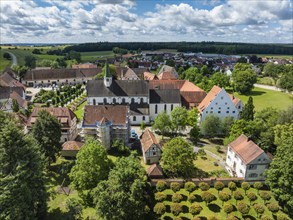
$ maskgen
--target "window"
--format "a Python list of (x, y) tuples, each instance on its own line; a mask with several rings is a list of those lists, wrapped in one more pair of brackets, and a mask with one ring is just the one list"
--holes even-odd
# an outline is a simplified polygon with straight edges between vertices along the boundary
[(218, 114), (221, 114), (221, 111), (218, 111)]
[(93, 105), (96, 105), (96, 101), (97, 100), (93, 99)]
[(231, 152), (231, 148), (229, 146), (228, 151)]
[(223, 100), (223, 96), (221, 96), (222, 101)]
[(156, 152), (155, 151), (151, 153), (153, 153), (153, 156), (156, 156)]
[(208, 111), (205, 112), (208, 114)]
[(253, 164), (251, 166), (250, 164), (248, 168), (249, 170), (253, 170), (257, 169), (257, 165)]
[(229, 111), (226, 111), (227, 114), (229, 114)]
[(211, 111), (213, 108), (214, 107), (211, 107)]
[(145, 121), (145, 116), (144, 117), (143, 115), (142, 120)]
[(171, 112), (173, 109), (173, 104), (171, 104)]
[(143, 98), (141, 98), (140, 101), (140, 103), (143, 103)]
[(249, 173), (249, 177), (257, 177), (259, 175), (255, 173), (251, 173), (250, 175)]
[(218, 105), (218, 103), (214, 103), (217, 105)]
[(133, 116), (133, 121), (136, 121), (136, 116)]
[(227, 102), (225, 102), (225, 105), (227, 105)]
[(50, 82), (50, 80), (47, 81)]
[(234, 113), (235, 113), (235, 111), (231, 112)]
[(221, 107), (217, 108), (220, 110), (221, 110)]
[(238, 108), (239, 109), (242, 107), (239, 105)]
[(243, 174), (243, 172), (240, 168), (240, 173)]
[(210, 111), (211, 115), (213, 112), (214, 111)]
[(235, 156), (236, 160), (238, 157), (236, 153)]
[(125, 103), (125, 98), (122, 98), (122, 103)]
[(230, 108), (231, 107), (227, 107), (228, 111)]
[(158, 110), (158, 106), (156, 104), (155, 106), (155, 114), (157, 114)]
[(134, 98), (131, 98), (131, 103), (134, 103)]
[(67, 138), (65, 138), (65, 143), (67, 140)]
[(261, 161), (261, 158), (259, 158), (258, 161)]
[(107, 104), (107, 99), (105, 97), (103, 100), (104, 105), (105, 104)]
[(228, 159), (231, 160), (230, 156), (228, 154)]
[(265, 157), (264, 159), (263, 157), (263, 161), (266, 161)]
[(165, 103), (164, 108), (165, 113), (167, 110), (167, 105)]
[(113, 98), (113, 103), (116, 104), (116, 98)]

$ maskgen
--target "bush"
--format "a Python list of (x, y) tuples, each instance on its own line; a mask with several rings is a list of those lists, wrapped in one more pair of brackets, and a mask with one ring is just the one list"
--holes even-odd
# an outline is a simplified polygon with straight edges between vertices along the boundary
[(157, 192), (156, 194), (155, 192), (155, 200), (161, 202), (165, 200), (167, 196), (165, 196), (167, 195), (161, 192)]
[(209, 192), (206, 191), (202, 193), (201, 196), (202, 198), (206, 203), (207, 204), (217, 199), (216, 198), (213, 194), (212, 194)]
[(70, 198), (66, 200), (66, 207), (68, 211), (68, 215), (69, 219), (74, 219), (72, 220), (79, 219), (80, 219), (82, 214), (82, 206), (79, 200), (75, 198)]
[(224, 212), (228, 214), (227, 215), (232, 212), (233, 212), (234, 208), (233, 205), (229, 204), (225, 204), (223, 208)]
[(203, 191), (205, 191), (209, 190), (210, 187), (209, 184), (208, 184), (204, 182), (200, 182), (199, 184), (199, 188)]
[(237, 205), (237, 210), (238, 208), (239, 212), (241, 212), (243, 215), (248, 214), (248, 213), (250, 209), (250, 208), (247, 204), (243, 202), (239, 202)]
[(201, 218), (199, 217), (193, 217), (192, 220), (201, 220)]
[(217, 191), (218, 189), (218, 194), (220, 190), (221, 190), (226, 186), (220, 181), (216, 181), (214, 185), (214, 187)]
[(234, 216), (229, 216), (228, 215), (227, 220), (238, 220), (238, 218)]
[(255, 193), (251, 192), (250, 191), (247, 195), (247, 196), (250, 201), (250, 205), (251, 203), (251, 202), (257, 200), (257, 197)]
[(226, 192), (220, 192), (219, 194), (219, 198), (223, 203), (231, 199), (231, 195)]
[(208, 220), (218, 220), (218, 218), (214, 216), (210, 216), (212, 217), (208, 217)]
[(271, 217), (267, 216), (265, 216), (265, 215), (261, 217), (260, 220), (273, 220)]
[(165, 181), (161, 180), (159, 180), (156, 185), (156, 190), (160, 192), (166, 189), (167, 187), (167, 185)]
[(235, 191), (237, 187), (235, 182), (229, 182), (228, 187), (231, 191)]
[(278, 214), (277, 216), (277, 220), (289, 220), (289, 219), (286, 215), (282, 214)]
[(259, 204), (254, 204), (253, 207), (258, 214), (263, 214), (263, 213), (265, 209), (263, 205)]
[(157, 203), (154, 207), (154, 212), (158, 215), (163, 215), (164, 214), (166, 210), (166, 206), (162, 203)]
[(175, 217), (174, 220), (182, 220), (182, 218), (180, 217)]
[(181, 213), (183, 209), (182, 210), (182, 205), (178, 203), (172, 203), (170, 206), (171, 212), (176, 216), (177, 216)]
[(263, 186), (264, 185), (260, 182), (255, 182), (253, 186), (255, 186), (253, 187), (259, 191), (259, 188), (260, 190)]
[(186, 182), (184, 186), (185, 190), (189, 192), (192, 192), (195, 188), (195, 184), (192, 182)]
[(183, 198), (181, 194), (176, 193), (172, 195), (172, 202), (179, 203), (181, 202)]
[(181, 187), (179, 183), (177, 182), (173, 182), (170, 184), (170, 188), (175, 192), (179, 191)]
[(191, 204), (189, 208), (189, 212), (193, 215), (195, 215), (199, 214), (202, 210), (203, 209), (199, 203), (195, 203)]
[(238, 190), (234, 192), (234, 198), (237, 200), (243, 200), (244, 197), (242, 193)]
[(243, 182), (241, 185), (241, 186), (244, 190), (246, 195), (246, 191), (250, 189), (250, 184), (247, 182)]
[(271, 212), (275, 212), (274, 213), (279, 211), (279, 205), (276, 203), (269, 203), (268, 205), (267, 203), (267, 207)]
[(271, 193), (270, 193), (266, 191), (261, 191), (260, 193), (259, 191), (260, 196), (264, 201), (265, 204), (265, 201), (269, 201), (271, 198)]

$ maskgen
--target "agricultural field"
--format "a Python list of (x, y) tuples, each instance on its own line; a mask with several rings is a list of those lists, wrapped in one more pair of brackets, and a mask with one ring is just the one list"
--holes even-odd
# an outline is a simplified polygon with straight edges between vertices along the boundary
[(100, 59), (114, 57), (114, 53), (111, 51), (95, 51), (93, 52), (81, 52), (81, 56), (82, 62), (93, 62), (97, 60), (95, 59)]
[[(207, 190), (197, 186), (189, 188), (179, 187), (179, 192), (177, 187), (172, 187), (172, 183), (170, 187), (165, 186), (165, 189), (160, 192), (155, 193), (155, 197), (157, 201), (157, 204), (162, 203), (164, 204), (165, 210), (159, 214), (160, 219), (176, 219), (176, 216), (181, 218), (179, 219), (192, 219), (196, 217), (203, 219), (214, 217), (217, 219), (227, 219), (227, 216), (235, 216), (239, 219), (260, 219), (261, 216), (266, 216), (270, 219), (275, 219), (277, 215), (286, 215), (280, 210), (276, 210), (272, 211), (268, 209), (269, 204), (273, 204), (279, 208), (275, 199), (269, 190), (263, 189), (259, 191), (251, 186), (246, 192), (239, 185), (233, 192), (227, 187), (219, 191), (229, 194), (231, 198), (224, 202), (220, 200), (218, 191), (214, 188), (207, 189)], [(242, 214), (238, 205), (242, 203), (247, 204), (249, 212)], [(200, 206), (198, 214), (192, 213), (190, 208), (193, 203)], [(264, 208), (263, 213), (257, 213), (254, 207), (255, 204), (259, 204)], [(213, 198), (209, 201), (205, 201), (203, 194), (207, 192), (211, 193)], [(233, 206), (228, 215), (223, 208), (226, 204), (230, 204)], [(250, 201), (247, 195), (253, 192), (256, 196), (255, 200), (251, 202)], [(171, 210), (172, 205), (177, 203), (178, 212)], [(243, 196), (238, 197), (238, 202), (235, 198), (238, 193)], [(266, 200), (264, 200), (266, 194)]]
[(267, 107), (271, 107), (275, 108), (279, 110), (285, 110), (291, 105), (293, 105), (293, 96), (289, 94), (277, 91), (275, 91), (259, 88), (254, 88), (250, 94), (248, 95), (241, 95), (237, 93), (234, 93), (235, 96), (241, 99), (244, 104), (248, 101), (249, 96), (252, 96), (254, 105), (256, 111), (259, 111)]
[(8, 60), (4, 58), (3, 57), (3, 53), (4, 55), (5, 51), (1, 49), (0, 52), (0, 72), (6, 68), (7, 67), (8, 67), (12, 64), (12, 60)]

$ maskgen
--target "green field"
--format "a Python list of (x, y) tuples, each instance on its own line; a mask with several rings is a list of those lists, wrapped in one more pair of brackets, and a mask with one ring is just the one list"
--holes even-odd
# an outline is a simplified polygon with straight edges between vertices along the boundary
[(10, 60), (6, 60), (8, 59), (3, 58), (3, 53), (4, 55), (5, 51), (1, 49), (0, 52), (0, 72), (5, 69), (5, 68), (10, 66), (12, 63), (12, 61)]
[(234, 95), (242, 100), (243, 104), (246, 104), (247, 100), (248, 100), (249, 96), (252, 96), (254, 105), (256, 111), (259, 111), (267, 107), (271, 107), (275, 108), (279, 110), (285, 110), (291, 105), (293, 105), (293, 96), (289, 94), (277, 91), (275, 91), (259, 88), (254, 88), (251, 93), (252, 94), (246, 95), (241, 95), (237, 93), (234, 93)]
[(114, 53), (111, 51), (95, 51), (91, 52), (81, 52), (81, 56), (82, 62), (93, 62), (97, 60), (95, 59), (101, 59), (105, 58), (114, 57)]

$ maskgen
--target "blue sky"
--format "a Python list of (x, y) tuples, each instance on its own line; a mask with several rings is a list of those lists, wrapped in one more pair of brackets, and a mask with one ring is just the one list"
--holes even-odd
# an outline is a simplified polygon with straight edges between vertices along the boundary
[(62, 1), (58, 0), (1, 0), (0, 5), (1, 12), (0, 17), (0, 43), (75, 43), (105, 41), (212, 41), (239, 42), (274, 43), (293, 43), (293, 37), (292, 0), (190, 0), (186, 1), (170, 0), (87, 0), (80, 1), (74, 0)]

